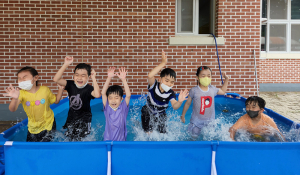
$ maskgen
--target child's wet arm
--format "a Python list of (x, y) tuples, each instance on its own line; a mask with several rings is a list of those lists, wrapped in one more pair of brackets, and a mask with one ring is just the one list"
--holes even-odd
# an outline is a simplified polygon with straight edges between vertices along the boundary
[(153, 69), (152, 70), (148, 75), (148, 82), (151, 87), (155, 82), (155, 75), (159, 73), (159, 71), (167, 64), (163, 62), (161, 63)]
[(171, 103), (174, 110), (175, 110), (179, 109), (182, 103), (183, 102), (180, 102), (176, 100), (172, 100)]
[(12, 99), (9, 105), (9, 109), (11, 112), (15, 112), (17, 110), (20, 103), (20, 100), (18, 99), (12, 98)]
[(270, 119), (272, 120), (268, 121), (270, 126), (277, 130), (284, 140), (286, 141), (284, 136), (283, 135), (280, 131), (275, 122), (273, 121), (275, 120)]
[(107, 100), (106, 92), (108, 88), (110, 82), (112, 78), (110, 77), (108, 77), (104, 85), (101, 93), (102, 95), (102, 101), (105, 108)]
[(148, 80), (150, 87), (155, 83), (155, 79), (154, 77), (167, 63), (167, 56), (166, 56), (164, 51), (162, 51), (162, 60), (160, 64), (153, 69), (152, 70), (148, 75)]
[(97, 82), (96, 78), (92, 78), (94, 90), (92, 91), (91, 95), (96, 98), (100, 98), (101, 97), (100, 88)]
[(127, 107), (129, 105), (131, 94), (128, 84), (126, 80), (127, 79), (123, 79), (122, 81), (123, 83), (126, 95), (125, 99), (126, 101)]
[(53, 81), (57, 83), (62, 86), (66, 86), (67, 82), (66, 80), (62, 79), (62, 75), (68, 66), (67, 64), (63, 64), (63, 65), (55, 75), (53, 79)]
[(228, 83), (228, 79), (225, 79), (223, 86), (220, 88), (217, 94), (220, 95), (225, 95), (225, 94), (227, 90)]
[(188, 98), (183, 108), (182, 115), (180, 115), (184, 117), (191, 104), (192, 100), (192, 99), (189, 95)]
[(235, 141), (234, 137), (235, 137), (236, 130), (232, 127), (229, 129), (230, 137), (233, 141)]
[(64, 89), (63, 88), (59, 88), (58, 92), (56, 96), (56, 101), (53, 103), (58, 104), (59, 103), (62, 97)]

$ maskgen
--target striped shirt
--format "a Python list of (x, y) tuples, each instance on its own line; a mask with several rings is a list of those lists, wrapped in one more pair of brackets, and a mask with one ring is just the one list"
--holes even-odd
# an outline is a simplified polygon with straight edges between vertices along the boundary
[(148, 85), (148, 91), (147, 102), (147, 106), (149, 109), (151, 113), (165, 113), (165, 112), (168, 107), (169, 101), (174, 100), (176, 100), (176, 97), (174, 92), (171, 88), (168, 92), (161, 92), (159, 88), (160, 83), (155, 80), (155, 82), (150, 88), (150, 85)]

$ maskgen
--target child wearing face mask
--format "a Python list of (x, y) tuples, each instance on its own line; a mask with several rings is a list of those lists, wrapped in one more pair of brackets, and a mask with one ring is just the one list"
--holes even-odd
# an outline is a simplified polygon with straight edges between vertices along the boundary
[[(126, 141), (127, 136), (126, 119), (128, 114), (129, 108), (130, 97), (131, 95), (129, 87), (127, 83), (126, 78), (127, 71), (123, 68), (119, 69), (119, 73), (114, 73), (115, 69), (114, 67), (108, 69), (108, 77), (105, 83), (102, 91), (102, 95), (103, 107), (106, 120), (105, 130), (104, 135), (104, 141), (108, 140), (117, 141)], [(125, 100), (123, 100), (123, 89), (119, 85), (115, 85), (108, 87), (111, 80), (116, 74), (121, 80), (124, 86), (126, 95)]]
[(262, 112), (264, 112), (265, 104), (266, 104), (265, 100), (261, 98), (256, 96), (253, 96), (248, 98), (245, 102), (246, 110), (247, 113), (238, 119), (238, 120), (229, 130), (231, 139), (235, 141), (235, 135), (237, 130), (242, 129), (254, 135), (268, 135), (273, 134), (271, 135), (277, 134), (278, 131), (282, 138), (284, 138), (273, 119)]
[[(64, 133), (69, 139), (71, 141), (79, 141), (86, 137), (86, 136), (90, 134), (91, 130), (91, 126), (92, 116), (90, 104), (91, 99), (98, 98), (101, 96), (100, 89), (97, 83), (96, 78), (96, 71), (92, 70), (90, 65), (83, 63), (77, 65), (74, 70), (73, 80), (66, 80), (62, 78), (62, 75), (68, 66), (73, 63), (74, 58), (66, 55), (63, 66), (59, 70), (52, 80), (62, 86), (65, 86), (65, 90), (67, 90), (69, 98), (69, 110), (67, 119), (65, 124), (63, 128), (68, 130)], [(89, 85), (88, 82), (91, 77), (94, 86)]]
[(11, 103), (10, 101), (9, 110), (14, 113), (18, 108), (19, 104), (21, 103), (28, 117), (28, 131), (26, 141), (29, 142), (50, 142), (53, 138), (53, 133), (56, 129), (56, 124), (53, 111), (51, 110), (50, 105), (54, 103), (58, 104), (62, 96), (63, 91), (64, 87), (59, 86), (59, 90), (56, 97), (47, 86), (38, 86), (38, 80), (39, 76), (37, 71), (31, 67), (24, 67), (17, 72), (19, 88), (14, 88), (11, 84), (6, 90), (7, 94), (4, 95), (12, 98)]
[(167, 57), (164, 51), (162, 51), (162, 62), (156, 67), (148, 74), (148, 93), (146, 105), (142, 107), (141, 114), (142, 127), (144, 131), (148, 133), (156, 130), (161, 133), (166, 133), (166, 123), (167, 119), (166, 110), (169, 105), (170, 101), (173, 109), (177, 110), (181, 105), (188, 95), (188, 91), (186, 90), (180, 92), (177, 102), (174, 91), (171, 89), (175, 83), (176, 75), (175, 71), (169, 68), (166, 68), (161, 71), (160, 78), (160, 82), (157, 81), (154, 76), (167, 64)]
[(197, 85), (190, 90), (189, 96), (184, 106), (182, 113), (181, 119), (184, 124), (185, 122), (185, 115), (192, 101), (193, 101), (193, 110), (189, 125), (188, 126), (188, 131), (193, 138), (197, 138), (199, 135), (203, 127), (208, 125), (211, 121), (215, 119), (215, 111), (214, 98), (217, 94), (220, 95), (224, 95), (227, 89), (229, 79), (224, 72), (222, 76), (226, 79), (223, 85), (220, 90), (214, 86), (210, 85), (211, 81), (211, 73), (212, 73), (210, 68), (206, 66), (202, 66), (197, 69), (196, 75)]

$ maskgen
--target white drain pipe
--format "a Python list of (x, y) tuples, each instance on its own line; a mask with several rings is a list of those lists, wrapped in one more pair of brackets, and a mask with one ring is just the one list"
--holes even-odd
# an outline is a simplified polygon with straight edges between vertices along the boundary
[(258, 83), (257, 73), (256, 62), (256, 55), (255, 50), (253, 50), (254, 56), (254, 60), (255, 72), (256, 84), (257, 96), (259, 96)]

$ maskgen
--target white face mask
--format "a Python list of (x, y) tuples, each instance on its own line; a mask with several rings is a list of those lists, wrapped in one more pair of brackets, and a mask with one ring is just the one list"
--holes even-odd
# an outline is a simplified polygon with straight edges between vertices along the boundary
[(82, 86), (79, 86), (74, 82), (77, 88), (81, 89), (85, 87), (86, 86), (88, 82), (86, 82), (86, 84)]
[(118, 108), (119, 107), (114, 108), (109, 105), (111, 109), (113, 109), (115, 112)]
[(166, 92), (167, 92), (174, 86), (170, 87), (162, 83), (161, 84), (161, 88)]
[(34, 85), (30, 82), (33, 80), (26, 80), (28, 81), (24, 81), (17, 84), (19, 84), (19, 88), (23, 89), (24, 90), (31, 90), (31, 89), (33, 86)]

